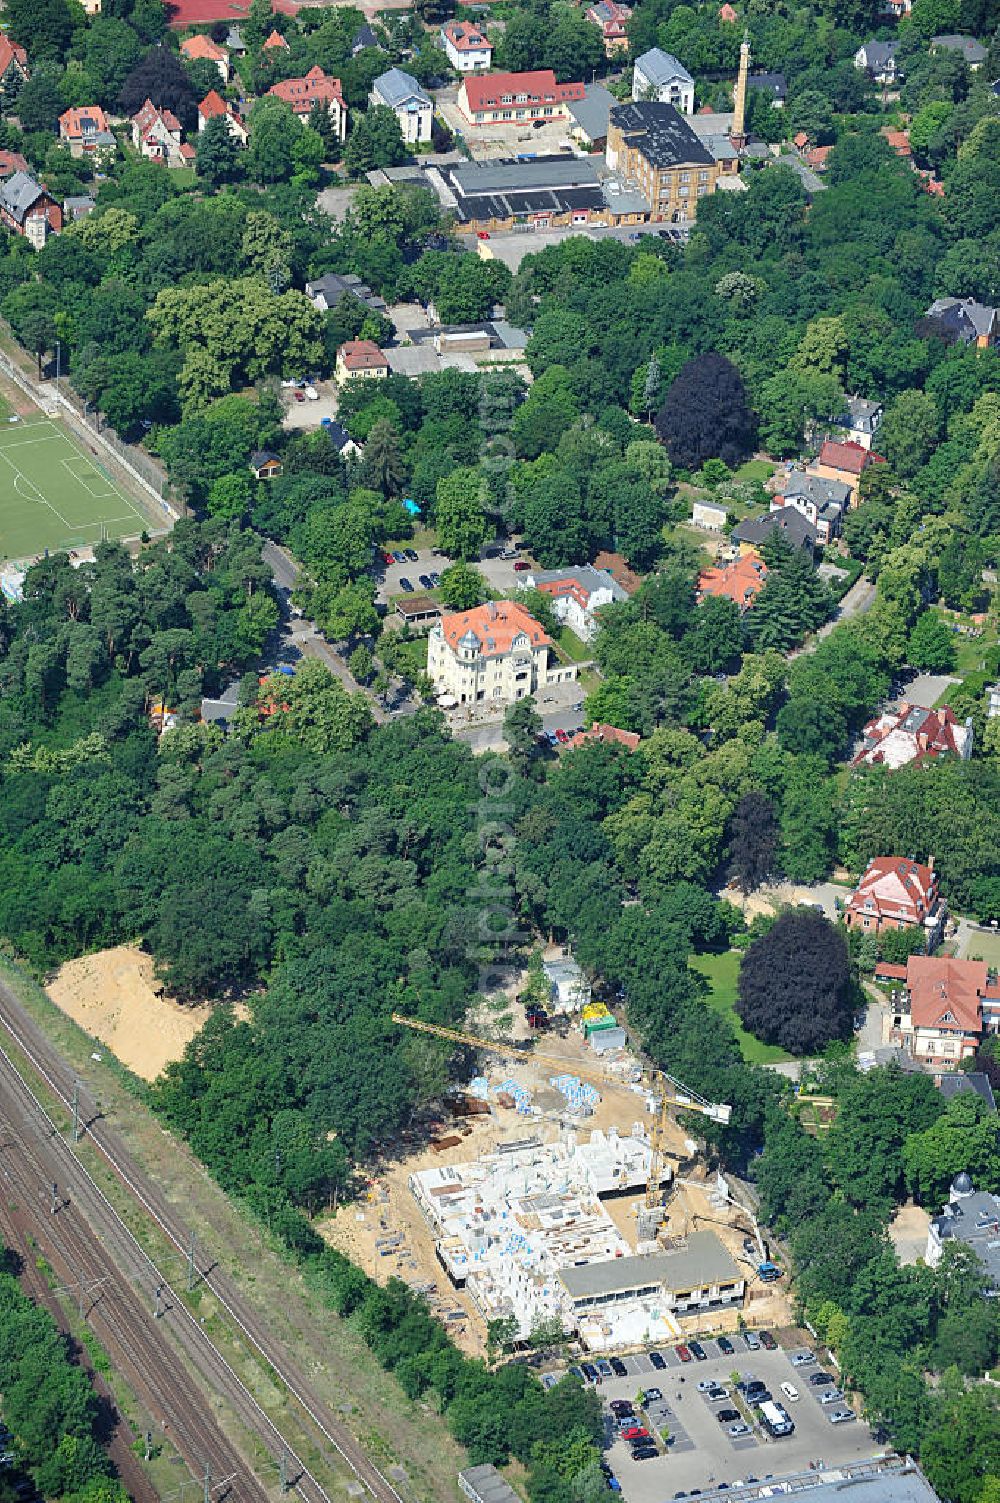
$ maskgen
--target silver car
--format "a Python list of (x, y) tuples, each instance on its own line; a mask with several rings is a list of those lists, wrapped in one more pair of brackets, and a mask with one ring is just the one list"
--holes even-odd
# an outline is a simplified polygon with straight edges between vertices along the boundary
[(740, 1422), (729, 1426), (726, 1433), (731, 1437), (736, 1438), (746, 1436), (751, 1434), (751, 1430), (749, 1426), (744, 1423)]
[(825, 1406), (836, 1403), (843, 1403), (844, 1395), (842, 1391), (836, 1388), (823, 1390), (819, 1394), (819, 1401), (821, 1405)]
[(831, 1424), (839, 1424), (852, 1422), (856, 1420), (856, 1416), (850, 1409), (842, 1408), (837, 1408), (828, 1413), (827, 1418)]
[(800, 1351), (791, 1355), (790, 1362), (793, 1367), (801, 1367), (815, 1362), (815, 1354), (811, 1351)]

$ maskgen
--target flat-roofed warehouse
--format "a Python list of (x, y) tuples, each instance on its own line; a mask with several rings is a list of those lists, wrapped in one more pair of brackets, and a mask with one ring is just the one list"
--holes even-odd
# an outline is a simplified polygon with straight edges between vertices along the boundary
[(677, 1315), (743, 1302), (745, 1280), (732, 1256), (714, 1233), (706, 1230), (690, 1233), (685, 1246), (672, 1251), (621, 1258), (559, 1268), (558, 1277), (578, 1317), (614, 1305), (661, 1297)]
[(443, 166), (427, 172), (442, 201), (466, 227), (490, 230), (525, 225), (546, 228), (568, 225), (640, 223), (649, 215), (649, 201), (641, 195), (610, 179), (602, 159), (551, 154), (528, 161), (504, 161)]

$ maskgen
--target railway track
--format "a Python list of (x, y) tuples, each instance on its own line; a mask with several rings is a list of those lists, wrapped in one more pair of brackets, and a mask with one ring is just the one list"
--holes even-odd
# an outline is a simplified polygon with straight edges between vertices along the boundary
[[(0, 1071), (6, 1084), (11, 1072), (30, 1101), (24, 1108), (43, 1120), (53, 1137), (50, 1148), (61, 1164), (61, 1173), (48, 1176), (67, 1185), (99, 1242), (146, 1284), (151, 1300), (158, 1285), (169, 1304), (170, 1331), (212, 1390), (227, 1400), (246, 1427), (261, 1441), (276, 1462), (284, 1453), (295, 1488), (305, 1503), (332, 1503), (319, 1482), (289, 1446), (272, 1421), (141, 1246), (67, 1143), (61, 1139), (43, 1108), (4, 1050), (0, 1050)], [(394, 1485), (385, 1477), (344, 1424), (334, 1417), (282, 1344), (278, 1342), (221, 1268), (211, 1268), (199, 1274), (200, 1282), (207, 1287), (256, 1355), (264, 1359), (306, 1416), (321, 1443), (341, 1459), (379, 1503), (406, 1503)], [(129, 1192), (176, 1250), (187, 1259), (192, 1233), (137, 1164), (118, 1133), (101, 1116), (88, 1091), (78, 1089), (78, 1112), (87, 1136)], [(0, 983), (0, 1023), (60, 1103), (72, 1110), (75, 1087), (73, 1072), (10, 990)]]

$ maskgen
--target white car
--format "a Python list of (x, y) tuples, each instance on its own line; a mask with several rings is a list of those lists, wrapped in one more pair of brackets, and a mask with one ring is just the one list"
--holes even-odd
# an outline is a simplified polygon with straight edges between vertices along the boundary
[(826, 1416), (831, 1424), (839, 1424), (852, 1422), (856, 1420), (856, 1415), (849, 1409), (843, 1408), (839, 1408), (832, 1411)]
[(815, 1356), (813, 1352), (807, 1350), (794, 1353), (790, 1358), (791, 1365), (794, 1367), (801, 1367), (815, 1362)]
[(727, 1433), (730, 1437), (737, 1438), (752, 1434), (749, 1426), (741, 1422), (730, 1425), (727, 1430)]
[(791, 1402), (797, 1402), (799, 1399), (799, 1392), (790, 1382), (783, 1382), (779, 1385), (781, 1393)]
[(319, 401), (319, 396), (314, 386), (308, 384), (304, 389), (306, 398), (310, 401)]

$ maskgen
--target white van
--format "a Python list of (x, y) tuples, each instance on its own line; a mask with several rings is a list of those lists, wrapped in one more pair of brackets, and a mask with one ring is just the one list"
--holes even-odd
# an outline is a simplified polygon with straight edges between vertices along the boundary
[(787, 1400), (791, 1402), (797, 1402), (799, 1399), (799, 1392), (792, 1384), (786, 1381), (780, 1384), (780, 1390)]

